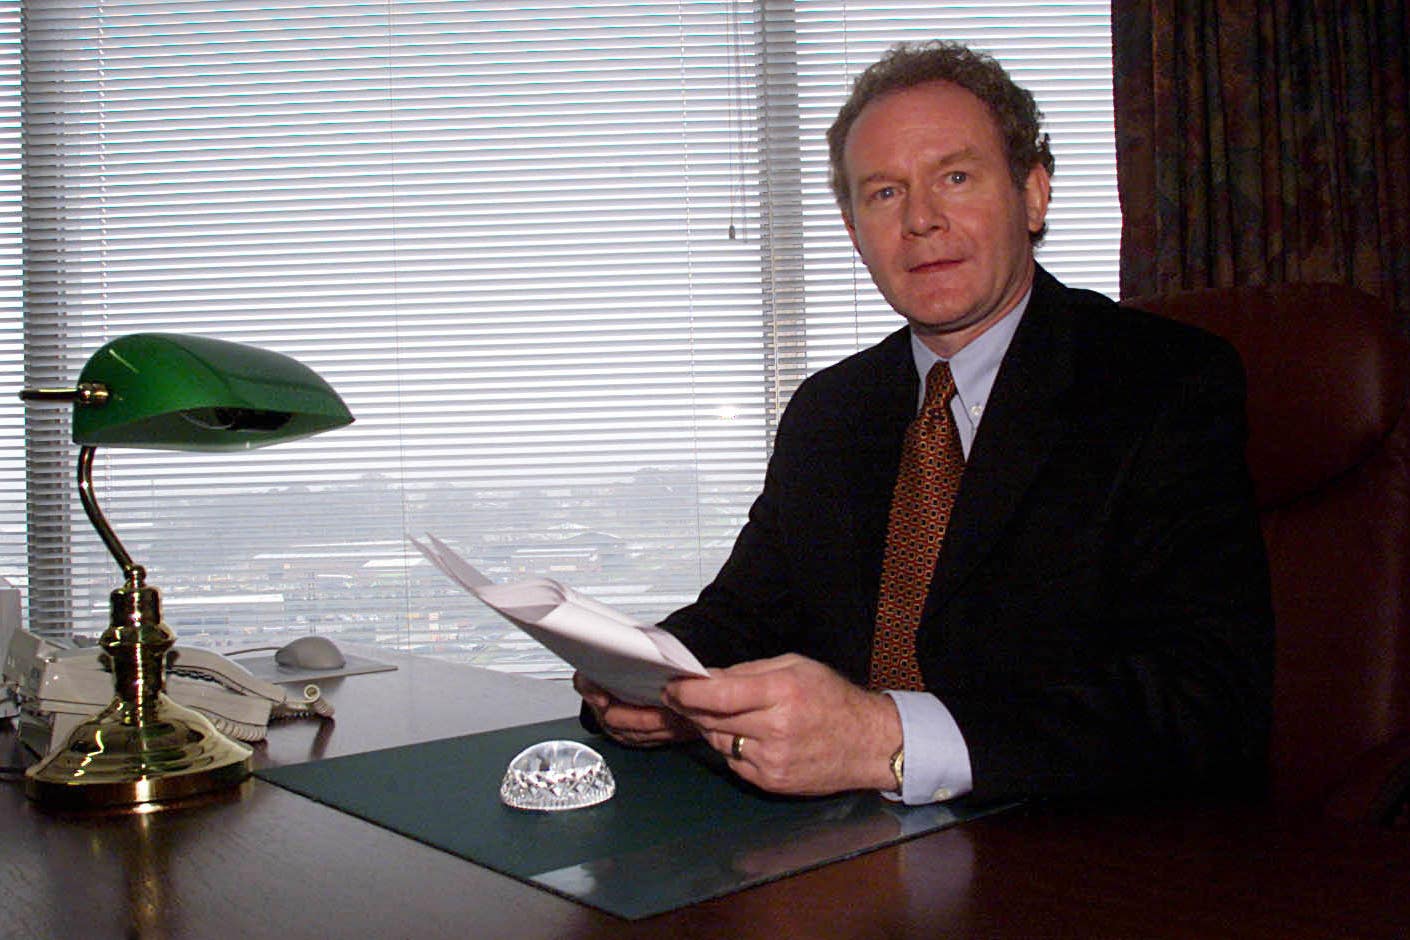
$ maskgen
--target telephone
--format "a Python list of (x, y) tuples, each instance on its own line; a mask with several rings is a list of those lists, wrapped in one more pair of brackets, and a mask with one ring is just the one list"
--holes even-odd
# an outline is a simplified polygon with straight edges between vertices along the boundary
[[(106, 707), (114, 697), (112, 674), (103, 663), (101, 650), (94, 646), (66, 648), (22, 629), (15, 629), (6, 650), (3, 669), (4, 686), (19, 704), (20, 741), (40, 756), (62, 745), (74, 728)], [(175, 646), (169, 655), (164, 690), (174, 701), (202, 713), (222, 732), (243, 742), (263, 739), (270, 720), (298, 717), (332, 717), (333, 711), (316, 684), (305, 684), (299, 694), (262, 680), (224, 656), (198, 647)]]

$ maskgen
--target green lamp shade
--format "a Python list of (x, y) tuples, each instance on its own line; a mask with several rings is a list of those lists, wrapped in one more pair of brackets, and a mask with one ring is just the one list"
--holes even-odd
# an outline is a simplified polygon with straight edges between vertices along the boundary
[(137, 333), (115, 339), (98, 350), (81, 370), (79, 385), (101, 385), (109, 391), (106, 402), (76, 404), (73, 419), (73, 441), (78, 444), (194, 451), (240, 451), (303, 437), (350, 424), (354, 418), (338, 394), (315, 372), (287, 356), (252, 346), (204, 337), (164, 333)]

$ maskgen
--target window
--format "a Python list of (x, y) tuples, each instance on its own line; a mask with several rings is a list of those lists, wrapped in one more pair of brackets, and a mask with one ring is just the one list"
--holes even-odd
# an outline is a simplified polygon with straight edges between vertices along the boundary
[[(898, 326), (855, 260), (826, 186), (824, 134), (854, 74), (897, 39), (948, 36), (991, 50), (1041, 99), (1059, 165), (1044, 263), (1069, 282), (1115, 294), (1119, 229), (1112, 135), (1109, 18), (1107, 3), (864, 4), (855, 2), (316, 2), (293, 5), (254, 0), (28, 0), (24, 31), (25, 293), (5, 295), (3, 355), (24, 358), (27, 385), (67, 385), (106, 338), (141, 330), (193, 332), (266, 346), (304, 360), (341, 391), (358, 419), (351, 429), (240, 456), (101, 450), (95, 476), (100, 501), (121, 538), (164, 594), (166, 617), (184, 642), (241, 649), (312, 631), (536, 674), (562, 673), (554, 659), (420, 561), (404, 536), (430, 530), (498, 579), (546, 573), (648, 620), (690, 600), (723, 560), (761, 482), (774, 422), (800, 378)], [(4, 411), (0, 572), (27, 585), (30, 623), (43, 633), (100, 632), (118, 572), (78, 509), (64, 409)]]

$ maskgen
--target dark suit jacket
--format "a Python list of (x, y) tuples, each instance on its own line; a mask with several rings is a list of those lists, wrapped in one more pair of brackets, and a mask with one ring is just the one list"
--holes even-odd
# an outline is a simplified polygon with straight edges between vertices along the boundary
[[(1244, 376), (1236, 353), (1221, 340), (1181, 324), (1118, 307), (1101, 295), (1066, 288), (1039, 268), (1031, 302), (1001, 366), (969, 457), (917, 636), (917, 652), (926, 684), (952, 711), (969, 746), (977, 796), (1076, 794), (1135, 788), (1250, 785), (1264, 766), (1271, 693), (1272, 629), (1266, 565), (1244, 458)], [(867, 677), (888, 510), (905, 428), (915, 413), (919, 385), (905, 328), (878, 344), (812, 376), (799, 387), (782, 418), (763, 488), (726, 564), (696, 602), (664, 622), (709, 666), (795, 652), (821, 660), (862, 685)]]

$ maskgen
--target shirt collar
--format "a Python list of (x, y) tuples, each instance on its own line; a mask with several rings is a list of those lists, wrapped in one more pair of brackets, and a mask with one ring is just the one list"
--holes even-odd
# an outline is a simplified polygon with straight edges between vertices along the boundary
[[(1031, 287), (1014, 308), (948, 360), (956, 386), (957, 410), (967, 416), (971, 424), (977, 426), (990, 393), (1000, 365), (1032, 296)], [(924, 397), (925, 379), (934, 363), (941, 359), (911, 330), (911, 347), (920, 383), (920, 390), (917, 400), (917, 411)]]

